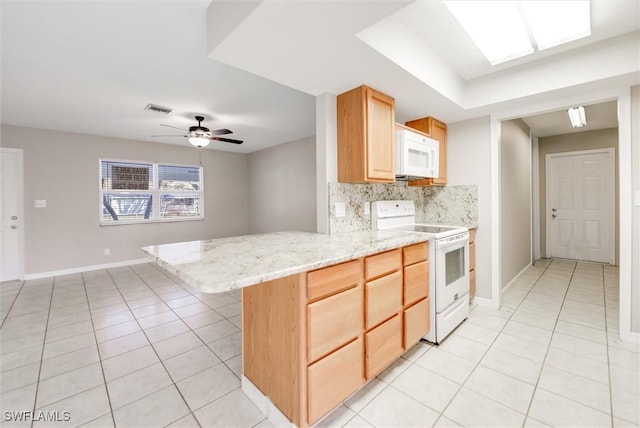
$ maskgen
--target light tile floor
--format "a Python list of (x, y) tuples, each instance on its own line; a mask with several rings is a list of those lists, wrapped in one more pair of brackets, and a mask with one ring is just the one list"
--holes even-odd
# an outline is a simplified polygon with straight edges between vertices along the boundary
[[(217, 426), (231, 427), (272, 426), (240, 390), (241, 354), (240, 292), (212, 295), (201, 294), (170, 277), (150, 263), (25, 282), (5, 282), (0, 285), (1, 346), (0, 401), (3, 412), (0, 428), (12, 426)], [(618, 340), (618, 270), (614, 267), (545, 259), (527, 270), (505, 294), (500, 311), (474, 305), (467, 320), (438, 347), (419, 344), (317, 425), (358, 427), (441, 426), (640, 426), (640, 346)], [(46, 411), (68, 422), (9, 421), (12, 411)]]

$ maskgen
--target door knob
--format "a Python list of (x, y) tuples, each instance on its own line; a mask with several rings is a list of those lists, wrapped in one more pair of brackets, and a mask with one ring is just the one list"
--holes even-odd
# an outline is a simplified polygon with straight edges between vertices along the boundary
[(15, 230), (16, 228), (17, 230), (17, 226), (13, 225), (11, 226), (10, 227), (10, 228)]
[(556, 208), (552, 208), (552, 212), (556, 212), (558, 210)]
[(11, 216), (11, 220), (17, 220), (18, 218), (18, 217), (14, 215), (15, 216)]
[(556, 214), (552, 214), (552, 218), (556, 218), (558, 216)]

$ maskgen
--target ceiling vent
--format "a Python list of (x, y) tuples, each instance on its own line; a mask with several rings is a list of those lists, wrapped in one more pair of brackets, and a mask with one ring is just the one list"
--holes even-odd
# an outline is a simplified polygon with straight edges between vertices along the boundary
[(172, 109), (158, 105), (149, 103), (145, 106), (145, 110), (147, 110), (162, 113), (164, 114), (168, 114), (172, 112)]

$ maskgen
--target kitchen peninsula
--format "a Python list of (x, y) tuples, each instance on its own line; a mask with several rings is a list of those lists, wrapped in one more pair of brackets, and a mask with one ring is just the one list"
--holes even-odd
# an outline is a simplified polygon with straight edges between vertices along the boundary
[(329, 235), (300, 232), (283, 232), (151, 246), (143, 249), (154, 262), (191, 286), (208, 294), (242, 289), (243, 390), (273, 422), (282, 423), (284, 417), (296, 426), (307, 426), (316, 422), (399, 357), (429, 330), (429, 275), (428, 244), (424, 235), (392, 231), (362, 231)]

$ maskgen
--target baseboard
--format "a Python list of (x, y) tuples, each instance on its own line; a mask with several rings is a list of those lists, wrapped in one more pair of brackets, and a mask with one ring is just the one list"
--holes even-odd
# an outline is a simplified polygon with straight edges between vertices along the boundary
[(524, 272), (528, 270), (532, 265), (530, 262), (529, 264), (522, 269), (511, 281), (502, 288), (501, 293), (505, 292), (518, 280), (520, 276), (524, 274)]
[(24, 274), (24, 280), (31, 280), (72, 274), (119, 267), (130, 265), (146, 263), (150, 262), (150, 260), (145, 258), (143, 259), (136, 259), (104, 264), (65, 269), (60, 270), (28, 274)]

